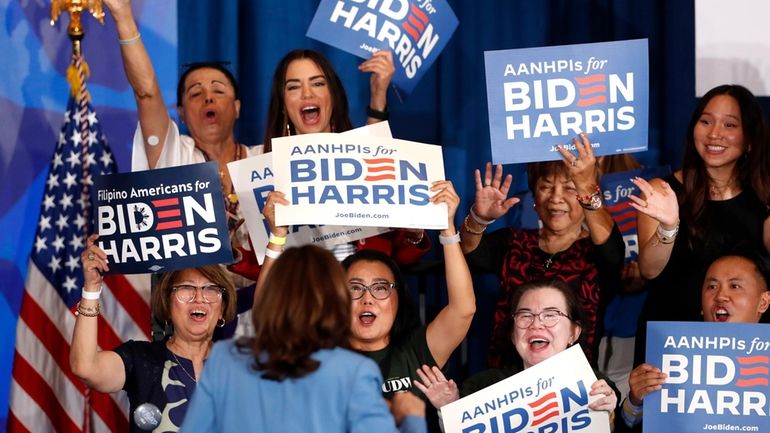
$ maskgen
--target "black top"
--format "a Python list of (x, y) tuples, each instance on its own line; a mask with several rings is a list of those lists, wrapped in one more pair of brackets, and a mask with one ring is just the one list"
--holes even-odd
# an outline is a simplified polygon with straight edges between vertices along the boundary
[(742, 192), (728, 200), (714, 201), (710, 200), (705, 203), (704, 212), (700, 219), (706, 237), (700, 241), (693, 241), (690, 236), (686, 224), (682, 218), (681, 207), (684, 187), (674, 175), (669, 175), (665, 179), (677, 195), (680, 203), (680, 226), (671, 255), (663, 271), (655, 278), (648, 283), (649, 295), (640, 315), (636, 337), (635, 366), (643, 362), (646, 337), (646, 321), (701, 321), (701, 290), (704, 277), (709, 265), (716, 259), (732, 250), (739, 244), (755, 249), (759, 254), (766, 254), (763, 239), (763, 224), (768, 212), (751, 188), (744, 188)]
[(125, 382), (123, 388), (128, 395), (130, 406), (128, 417), (131, 432), (143, 432), (134, 421), (133, 415), (138, 406), (145, 403), (150, 403), (157, 407), (162, 414), (161, 425), (153, 432), (176, 432), (181, 425), (191, 396), (195, 389), (194, 371), (192, 362), (188, 359), (174, 355), (167, 349), (165, 341), (148, 342), (144, 341), (127, 341), (113, 350), (122, 358), (125, 371)]

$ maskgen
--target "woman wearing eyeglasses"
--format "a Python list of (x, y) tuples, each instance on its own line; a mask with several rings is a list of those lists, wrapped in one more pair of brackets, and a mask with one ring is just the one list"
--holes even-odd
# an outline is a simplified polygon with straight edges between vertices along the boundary
[(84, 275), (83, 295), (78, 307), (70, 354), (71, 370), (94, 390), (107, 393), (123, 390), (127, 392), (130, 404), (129, 420), (132, 432), (151, 430), (158, 433), (177, 431), (181, 425), (191, 396), (194, 391), (210, 349), (215, 328), (235, 317), (235, 291), (226, 270), (218, 264), (162, 273), (152, 293), (151, 306), (153, 317), (161, 323), (170, 323), (174, 332), (167, 340), (158, 342), (128, 341), (111, 350), (98, 350), (97, 322), (100, 311), (99, 297), (102, 283), (101, 273), (109, 269), (106, 253), (94, 244), (99, 235), (90, 235), (81, 259)]
[[(499, 342), (505, 362), (505, 367), (486, 370), (475, 375), (465, 381), (459, 394), (454, 381), (447, 381), (439, 369), (424, 366), (418, 373), (421, 379), (414, 383), (430, 400), (437, 408), (496, 383), (545, 360), (580, 342), (583, 319), (582, 308), (576, 295), (567, 283), (555, 279), (531, 282), (520, 286), (513, 291), (509, 299), (510, 310), (504, 322), (508, 337), (505, 341)], [(597, 372), (598, 380), (592, 384), (589, 395), (598, 396), (589, 403), (589, 408), (596, 411), (607, 411), (612, 415), (618, 401), (619, 393), (610, 380)]]
[(420, 392), (411, 386), (416, 377), (416, 369), (425, 364), (443, 367), (452, 353), (465, 337), (475, 312), (475, 299), (470, 272), (459, 245), (460, 240), (454, 224), (454, 218), (460, 199), (449, 181), (438, 181), (431, 187), (436, 193), (431, 200), (435, 203), (446, 203), (448, 207), (448, 227), (440, 232), (439, 240), (443, 248), (446, 281), (448, 293), (448, 303), (431, 322), (424, 326), (419, 323), (419, 317), (398, 265), (387, 255), (371, 250), (361, 250), (343, 261), (352, 297), (352, 315), (350, 344), (353, 349), (377, 362), (381, 370), (384, 381), (382, 390), (385, 397), (391, 398), (394, 393), (402, 391), (411, 391), (424, 398)]

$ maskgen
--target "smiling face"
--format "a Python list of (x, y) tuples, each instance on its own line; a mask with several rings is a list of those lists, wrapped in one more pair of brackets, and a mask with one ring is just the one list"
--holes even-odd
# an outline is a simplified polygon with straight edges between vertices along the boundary
[[(390, 333), (393, 326), (398, 308), (398, 295), (397, 290), (393, 288), (389, 297), (382, 300), (374, 299), (369, 291), (365, 291), (361, 298), (352, 300), (351, 346), (356, 350), (369, 351), (379, 350), (387, 347), (390, 341)], [(376, 282), (389, 283), (394, 283), (394, 277), (388, 266), (381, 262), (360, 260), (352, 264), (347, 271), (348, 284), (357, 283), (369, 286)]]
[(235, 98), (235, 90), (225, 74), (218, 70), (204, 67), (190, 72), (185, 78), (183, 94), (179, 112), (182, 121), (186, 124), (191, 136), (198, 142), (218, 142), (223, 141), (232, 135), (235, 122), (239, 115), (240, 101)]
[(706, 167), (726, 167), (731, 168), (746, 150), (744, 140), (743, 127), (740, 108), (737, 102), (732, 96), (722, 94), (712, 98), (705, 107), (693, 130), (693, 136), (696, 150), (705, 163)]
[(537, 213), (545, 228), (555, 233), (566, 232), (572, 232), (578, 229), (582, 223), (584, 216), (583, 211), (577, 200), (577, 194), (574, 183), (565, 176), (560, 174), (553, 174), (538, 178), (535, 188), (535, 201)]
[(737, 256), (728, 256), (719, 259), (712, 264), (707, 271), (702, 290), (702, 308), (705, 322), (744, 322), (755, 323), (759, 321), (761, 315), (767, 310), (770, 303), (770, 293), (765, 283), (754, 264), (746, 258)]
[(284, 85), (284, 101), (286, 114), (293, 125), (297, 134), (301, 134), (325, 132), (331, 132), (331, 119), (333, 107), (332, 100), (326, 77), (320, 67), (310, 59), (298, 59), (291, 62), (287, 69)]
[[(546, 327), (539, 318), (535, 317), (531, 325), (523, 329), (518, 327), (514, 322), (512, 337), (512, 341), (523, 362), (524, 368), (530, 367), (564, 350), (578, 340), (581, 330), (579, 326), (566, 317), (560, 317), (557, 323), (551, 327)], [(545, 287), (529, 290), (522, 294), (515, 311), (520, 312), (527, 312), (537, 315), (545, 310), (554, 310), (568, 315), (568, 309), (567, 302), (563, 294), (558, 289)]]
[[(221, 298), (215, 302), (209, 303), (204, 302), (201, 290), (197, 289), (193, 301), (186, 303), (179, 302), (172, 290), (169, 295), (170, 319), (174, 327), (174, 335), (178, 338), (187, 341), (205, 341), (211, 339), (218, 320), (223, 317), (223, 302)], [(208, 278), (196, 269), (186, 269), (178, 273), (171, 286), (186, 285), (201, 287), (213, 284)]]

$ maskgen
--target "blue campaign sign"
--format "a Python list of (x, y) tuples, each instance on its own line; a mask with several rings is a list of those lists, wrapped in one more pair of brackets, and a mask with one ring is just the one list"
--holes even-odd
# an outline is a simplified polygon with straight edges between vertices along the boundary
[(392, 81), (398, 91), (404, 95), (410, 94), (416, 85), (444, 48), (458, 25), (458, 20), (445, 0), (386, 0), (382, 1), (360, 0), (322, 0), (307, 32), (307, 36), (323, 42), (362, 58), (369, 59), (373, 53), (383, 49), (392, 51), (396, 70)]
[(100, 236), (97, 243), (107, 254), (111, 273), (127, 274), (166, 271), (200, 266), (213, 263), (232, 263), (233, 257), (230, 242), (218, 168), (214, 161), (199, 164), (95, 177), (92, 195), (94, 214), (95, 230)]
[(644, 399), (643, 427), (644, 433), (702, 433), (708, 430), (770, 432), (770, 385), (770, 324), (732, 323), (649, 322), (647, 336), (647, 362), (659, 368), (669, 376), (661, 390), (649, 393)]
[(554, 145), (563, 145), (575, 152), (571, 140), (584, 131), (591, 141), (595, 155), (636, 152), (647, 150), (649, 82), (647, 39), (575, 45), (492, 51), (485, 52), (485, 66), (492, 156), (495, 163), (513, 163), (562, 159)]
[(641, 195), (637, 187), (630, 180), (635, 177), (640, 177), (647, 180), (668, 175), (671, 171), (668, 166), (659, 167), (643, 168), (628, 171), (611, 173), (602, 175), (600, 182), (604, 203), (622, 234), (625, 245), (626, 260), (636, 260), (638, 255), (638, 243), (636, 217), (638, 212), (630, 205), (629, 195)]

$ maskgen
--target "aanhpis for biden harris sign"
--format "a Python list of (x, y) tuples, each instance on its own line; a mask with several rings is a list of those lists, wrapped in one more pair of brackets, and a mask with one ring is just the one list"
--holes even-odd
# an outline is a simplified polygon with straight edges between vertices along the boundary
[(392, 51), (395, 71), (392, 81), (397, 90), (404, 96), (410, 94), (416, 85), (444, 48), (458, 25), (458, 19), (445, 0), (322, 0), (307, 32), (307, 36), (328, 44), (362, 58), (369, 59), (373, 53), (383, 49)]
[(595, 155), (636, 152), (647, 150), (649, 81), (647, 39), (562, 46), (490, 51), (484, 52), (492, 156), (495, 163), (513, 163), (561, 159), (555, 145), (562, 145), (574, 151), (572, 141), (581, 131), (589, 135)]

